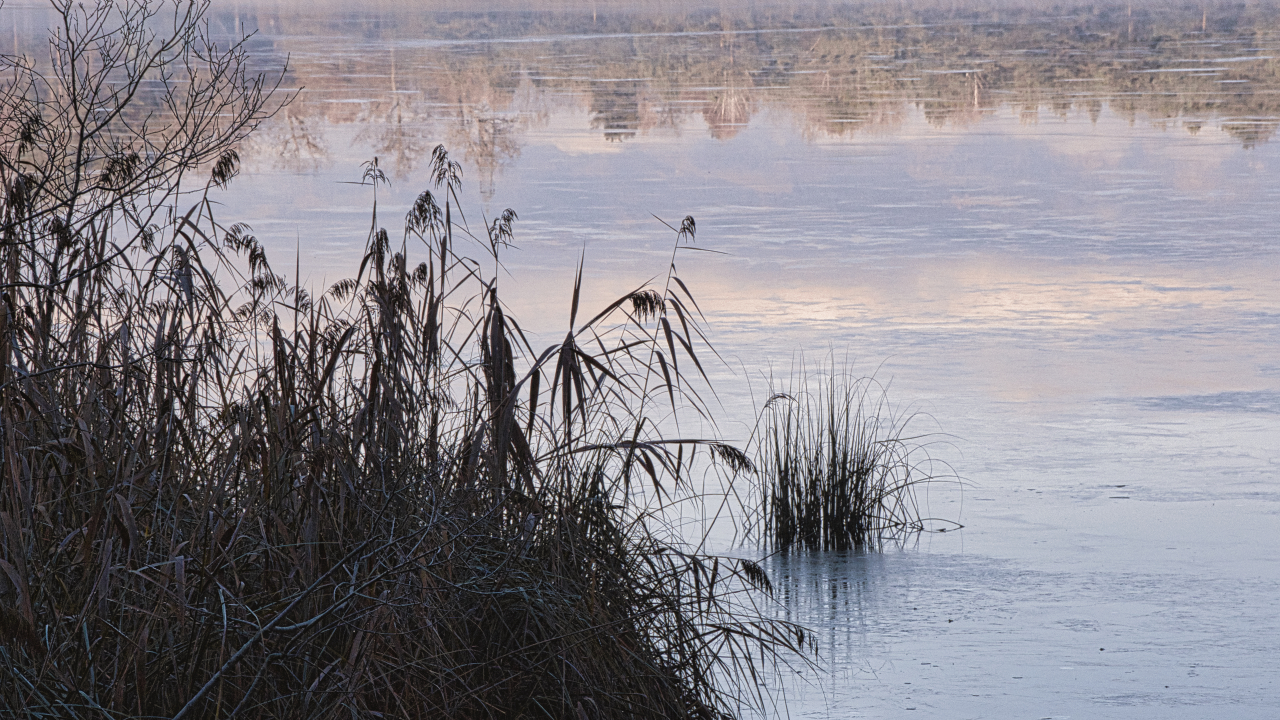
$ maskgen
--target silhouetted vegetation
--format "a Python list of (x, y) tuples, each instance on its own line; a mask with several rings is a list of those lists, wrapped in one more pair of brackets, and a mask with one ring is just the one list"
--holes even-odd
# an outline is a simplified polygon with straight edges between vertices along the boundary
[[(376, 191), (386, 179), (376, 160), (366, 165), (362, 182), (375, 201), (365, 250), (356, 274), (314, 295), (275, 271), (249, 227), (221, 222), (208, 192), (237, 172), (235, 144), (272, 112), (270, 81), (247, 73), (242, 44), (216, 48), (200, 30), (207, 4), (163, 6), (138, 2), (58, 7), (63, 22), (47, 67), (7, 56), (0, 133), (3, 301), (0, 311), (0, 715), (9, 717), (408, 718), (722, 718), (759, 695), (759, 675), (777, 653), (800, 649), (803, 634), (753, 611), (751, 589), (769, 585), (754, 562), (691, 553), (649, 503), (687, 491), (696, 457), (742, 472), (751, 466), (741, 451), (717, 441), (662, 437), (651, 413), (703, 408), (687, 383), (701, 377), (699, 312), (672, 264), (662, 286), (633, 289), (594, 313), (582, 308), (574, 286), (563, 341), (535, 348), (501, 301), (497, 279), (486, 271), (512, 239), (517, 216), (509, 210), (484, 227), (458, 207), (461, 167), (439, 146), (429, 164), (432, 180), (393, 237), (377, 212)], [(675, 254), (695, 239), (690, 217), (676, 231)]]
[(763, 532), (763, 540), (779, 550), (873, 550), (888, 542), (900, 542), (924, 531), (928, 522), (954, 528), (956, 523), (921, 516), (916, 487), (936, 480), (938, 472), (921, 437), (906, 434), (916, 415), (895, 413), (888, 400), (887, 389), (871, 377), (856, 377), (832, 364), (812, 370), (801, 367), (785, 389), (772, 385), (754, 436), (755, 460), (762, 483), (761, 511), (755, 521)]

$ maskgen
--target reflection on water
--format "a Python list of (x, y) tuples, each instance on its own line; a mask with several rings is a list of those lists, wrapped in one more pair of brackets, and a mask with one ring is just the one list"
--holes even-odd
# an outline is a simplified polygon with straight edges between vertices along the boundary
[(659, 128), (685, 129), (696, 116), (716, 139), (732, 139), (765, 109), (785, 108), (807, 137), (896, 132), (915, 108), (933, 125), (970, 126), (1003, 107), (1014, 108), (1025, 123), (1082, 112), (1096, 122), (1105, 107), (1130, 121), (1152, 122), (1194, 134), (1208, 126), (1222, 129), (1246, 147), (1268, 140), (1280, 125), (1280, 17), (1269, 6), (1197, 4), (1175, 8), (1098, 5), (1049, 13), (1017, 8), (866, 6), (763, 6), (751, 10), (735, 4), (717, 10), (655, 13), (641, 9), (475, 12), (389, 10), (381, 14), (321, 13), (247, 7), (218, 18), (225, 29), (259, 28), (259, 52), (279, 62), (289, 57), (291, 83), (307, 88), (276, 125), (277, 134), (259, 138), (258, 155), (299, 164), (326, 155), (327, 145), (313, 135), (324, 124), (354, 124), (403, 177), (415, 169), (425, 144), (444, 138), (488, 177), (519, 154), (522, 134), (559, 108), (586, 107), (590, 128), (606, 141), (624, 141)]
[[(519, 154), (523, 134), (559, 109), (586, 108), (590, 127), (605, 141), (624, 141), (658, 129), (686, 130), (697, 117), (715, 139), (731, 139), (768, 109), (786, 109), (806, 137), (839, 137), (862, 133), (894, 133), (917, 108), (932, 125), (970, 126), (1003, 107), (1013, 108), (1027, 124), (1080, 111), (1096, 121), (1105, 107), (1131, 121), (1153, 122), (1194, 134), (1206, 127), (1221, 128), (1246, 147), (1268, 140), (1280, 125), (1280, 16), (1266, 4), (1093, 5), (1049, 11), (971, 3), (941, 6), (730, 4), (703, 10), (653, 5), (551, 5), (551, 10), (425, 10), (400, 4), (364, 13), (252, 3), (227, 7), (213, 18), (216, 31), (257, 31), (252, 45), (268, 67), (290, 64), (287, 84), (306, 89), (254, 143), (258, 161), (302, 169), (331, 158), (335, 150), (325, 134), (333, 125), (350, 125), (402, 178), (415, 171), (428, 147), (442, 139), (461, 150), (488, 179)], [(47, 16), (38, 6), (5, 8), (14, 54), (42, 55), (39, 33)]]
[[(698, 115), (715, 138), (732, 138), (764, 108), (787, 108), (809, 136), (893, 131), (903, 123), (907, 108), (919, 108), (932, 125), (970, 125), (1002, 106), (1014, 107), (1026, 123), (1082, 110), (1095, 120), (1106, 106), (1133, 122), (1139, 118), (1196, 133), (1206, 126), (1221, 127), (1246, 147), (1269, 139), (1280, 123), (1280, 16), (1270, 4), (1198, 3), (1174, 7), (1104, 4), (1047, 10), (972, 3), (929, 5), (722, 4), (716, 9), (693, 10), (613, 3), (603, 12), (593, 4), (550, 5), (548, 10), (434, 10), (395, 4), (365, 13), (251, 3), (226, 7), (214, 17), (215, 29), (227, 33), (257, 31), (253, 44), (268, 66), (290, 63), (289, 83), (306, 89), (277, 124), (278, 137), (260, 144), (260, 153), (298, 162), (327, 153), (326, 143), (315, 137), (322, 124), (357, 124), (408, 174), (421, 156), (416, 143), (448, 126), (452, 146), (467, 146), (478, 167), (493, 169), (519, 152), (519, 133), (559, 106), (585, 106), (603, 139), (621, 141), (660, 127), (678, 128)], [(9, 9), (13, 52), (40, 55), (45, 14), (38, 7)]]

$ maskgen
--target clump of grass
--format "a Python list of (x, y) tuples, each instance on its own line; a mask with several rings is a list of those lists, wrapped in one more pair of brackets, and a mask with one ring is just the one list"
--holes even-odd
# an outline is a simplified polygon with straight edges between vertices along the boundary
[[(635, 500), (640, 486), (662, 494), (687, 481), (697, 455), (742, 459), (719, 442), (658, 435), (647, 409), (694, 405), (679, 368), (699, 368), (696, 304), (673, 272), (664, 287), (631, 290), (586, 320), (574, 284), (564, 340), (536, 348), (505, 306), (487, 266), (514, 237), (516, 214), (505, 213), (476, 237), (467, 232), (458, 204), (462, 168), (440, 147), (433, 158), (433, 189), (420, 194), (395, 241), (378, 215), (376, 192), (387, 182), (374, 161), (363, 174), (375, 211), (356, 275), (315, 294), (277, 274), (250, 228), (218, 221), (208, 191), (235, 176), (234, 142), (263, 108), (252, 81), (233, 129), (217, 111), (206, 126), (175, 130), (168, 155), (127, 144), (129, 129), (96, 120), (94, 94), (30, 92), (89, 71), (108, 92), (107, 54), (92, 63), (72, 57), (47, 77), (24, 65), (27, 83), (8, 87), (0, 123), (0, 274), (0, 717), (331, 718), (723, 718), (755, 693), (765, 659), (803, 644), (795, 628), (753, 614), (748, 589), (768, 586), (760, 568), (748, 561), (692, 553), (666, 533), (663, 519)], [(187, 212), (177, 213), (178, 182), (204, 161), (214, 174)], [(677, 234), (676, 250), (694, 239), (691, 218)], [(137, 111), (156, 118), (179, 102)], [(68, 102), (77, 112), (53, 113), (51, 102)], [(76, 153), (55, 143), (80, 137)]]
[(802, 365), (785, 389), (772, 382), (753, 440), (762, 488), (761, 510), (755, 521), (762, 526), (764, 541), (779, 551), (793, 549), (846, 551), (880, 548), (886, 541), (902, 541), (926, 529), (916, 492), (922, 485), (935, 480), (934, 463), (918, 436), (907, 434), (916, 414), (896, 414), (888, 401), (888, 388), (871, 377), (857, 377), (832, 362), (812, 373)]
[[(577, 321), (578, 288), (564, 341), (533, 349), (475, 262), (455, 251), (454, 186), (444, 185), (442, 201), (424, 192), (398, 250), (376, 225), (358, 274), (315, 297), (273, 272), (260, 245), (244, 226), (219, 226), (206, 199), (177, 224), (112, 247), (79, 230), (9, 221), (3, 261), (11, 272), (1, 338), (0, 417), (5, 435), (1, 500), (0, 716), (327, 717), (726, 717), (738, 706), (744, 666), (756, 673), (761, 644), (770, 652), (799, 644), (789, 628), (742, 615), (741, 592), (763, 583), (752, 563), (689, 553), (662, 533), (662, 522), (632, 500), (640, 483), (664, 490), (685, 481), (699, 447), (726, 455), (718, 443), (660, 437), (636, 408), (682, 396), (674, 368), (652, 360), (684, 348), (669, 296), (626, 294), (586, 323)], [(430, 259), (411, 267), (406, 250), (415, 239), (424, 242)], [(34, 207), (10, 193), (10, 217), (29, 217)]]

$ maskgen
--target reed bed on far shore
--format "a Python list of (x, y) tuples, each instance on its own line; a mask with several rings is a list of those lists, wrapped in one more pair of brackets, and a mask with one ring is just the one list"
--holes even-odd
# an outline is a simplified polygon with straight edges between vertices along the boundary
[(916, 490), (939, 477), (921, 437), (909, 434), (908, 428), (918, 416), (895, 413), (888, 400), (888, 388), (872, 377), (857, 377), (831, 359), (813, 370), (801, 365), (784, 388), (773, 382), (752, 440), (761, 486), (760, 511), (752, 517), (765, 542), (780, 552), (793, 549), (843, 551), (877, 549), (887, 542), (900, 542), (925, 531), (927, 518), (922, 515)]
[[(563, 340), (535, 347), (503, 303), (492, 269), (516, 232), (510, 210), (486, 225), (460, 214), (461, 167), (437, 147), (427, 190), (390, 232), (377, 210), (377, 191), (387, 183), (375, 160), (362, 175), (374, 209), (362, 261), (352, 277), (314, 293), (277, 273), (249, 227), (221, 222), (208, 192), (236, 174), (235, 145), (268, 113), (269, 84), (244, 72), (244, 48), (201, 45), (205, 3), (128, 2), (63, 6), (63, 32), (51, 38), (51, 68), (5, 57), (16, 82), (0, 87), (0, 274), (0, 718), (724, 718), (761, 700), (761, 675), (775, 657), (802, 649), (804, 634), (753, 609), (766, 577), (752, 561), (693, 553), (639, 497), (674, 494), (704, 462), (749, 467), (743, 452), (715, 440), (663, 437), (651, 415), (699, 405), (686, 373), (700, 374), (698, 310), (672, 263), (663, 283), (622, 292), (616, 301), (588, 313), (577, 286), (566, 289), (567, 321)], [(691, 217), (673, 233), (677, 252), (695, 240)]]

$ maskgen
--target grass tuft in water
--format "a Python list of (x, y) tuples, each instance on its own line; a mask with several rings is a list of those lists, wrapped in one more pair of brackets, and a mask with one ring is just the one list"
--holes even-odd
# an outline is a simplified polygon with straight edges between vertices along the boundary
[(785, 389), (772, 382), (753, 441), (762, 489), (761, 510), (756, 519), (763, 527), (764, 540), (776, 550), (802, 549), (839, 551), (877, 549), (887, 542), (901, 542), (925, 530), (916, 490), (935, 479), (934, 464), (919, 436), (908, 435), (908, 428), (918, 415), (895, 413), (888, 400), (888, 388), (871, 377), (857, 377), (832, 362), (812, 373), (802, 365)]

